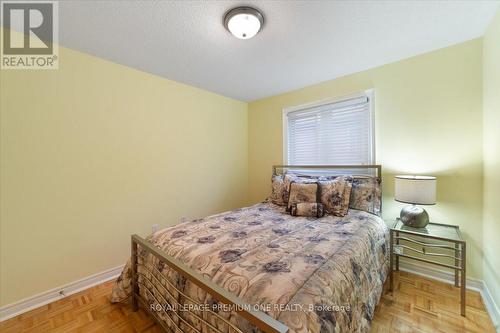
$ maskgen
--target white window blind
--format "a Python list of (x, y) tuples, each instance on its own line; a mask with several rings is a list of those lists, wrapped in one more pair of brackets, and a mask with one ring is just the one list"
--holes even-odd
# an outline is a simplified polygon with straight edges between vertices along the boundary
[(287, 161), (289, 165), (310, 165), (373, 164), (373, 147), (372, 118), (371, 114), (369, 96), (364, 94), (363, 96), (299, 109), (295, 109), (286, 113), (287, 139), (286, 143)]

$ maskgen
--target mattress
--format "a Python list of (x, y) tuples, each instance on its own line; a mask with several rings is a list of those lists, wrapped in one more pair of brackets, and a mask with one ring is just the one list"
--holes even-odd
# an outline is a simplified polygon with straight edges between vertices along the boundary
[[(285, 208), (271, 203), (261, 203), (255, 205), (183, 223), (159, 231), (146, 238), (149, 242), (248, 303), (287, 325), (291, 332), (368, 332), (375, 308), (380, 298), (389, 267), (389, 243), (388, 228), (380, 217), (367, 212), (351, 209), (345, 217), (326, 216), (321, 218), (295, 217), (285, 212)], [(259, 331), (231, 309), (219, 306), (217, 301), (164, 264), (139, 249), (138, 253), (139, 289), (142, 298), (147, 299), (150, 304), (162, 303), (163, 309), (175, 314), (169, 318), (162, 310), (158, 314), (173, 331), (184, 331), (213, 332), (215, 327), (222, 332), (231, 332), (233, 328), (222, 321), (212, 318), (200, 308), (192, 308), (196, 313), (212, 323), (209, 327), (191, 313), (171, 306), (188, 303), (211, 304), (214, 312), (230, 321), (243, 332), (254, 332)], [(112, 302), (124, 302), (131, 293), (131, 275), (129, 262), (116, 282), (111, 297)]]

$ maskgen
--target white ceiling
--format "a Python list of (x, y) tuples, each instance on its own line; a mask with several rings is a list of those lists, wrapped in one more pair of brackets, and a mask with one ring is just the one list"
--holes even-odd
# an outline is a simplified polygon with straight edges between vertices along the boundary
[[(118, 63), (244, 101), (250, 101), (277, 94), (363, 70), (482, 36), (500, 1), (113, 1), (60, 1), (60, 43), (64, 46), (83, 51)], [(236, 5), (251, 5), (262, 10), (266, 21), (263, 30), (252, 40), (238, 40), (228, 33), (221, 23), (223, 14)]]

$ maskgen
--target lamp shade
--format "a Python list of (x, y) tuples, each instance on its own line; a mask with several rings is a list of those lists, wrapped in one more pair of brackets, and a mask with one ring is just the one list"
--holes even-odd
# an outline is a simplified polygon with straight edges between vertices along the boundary
[(432, 205), (436, 203), (436, 177), (428, 176), (413, 176), (401, 175), (395, 177), (395, 200), (400, 202), (423, 205)]

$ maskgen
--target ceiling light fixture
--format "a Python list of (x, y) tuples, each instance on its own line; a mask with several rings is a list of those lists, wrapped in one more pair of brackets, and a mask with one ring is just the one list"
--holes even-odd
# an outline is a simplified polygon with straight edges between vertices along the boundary
[(240, 39), (249, 39), (255, 36), (260, 30), (264, 22), (264, 18), (261, 12), (254, 8), (250, 7), (237, 7), (230, 10), (225, 14), (224, 19), (224, 25), (228, 31), (236, 37)]

